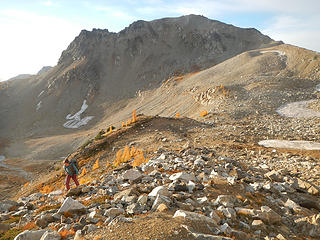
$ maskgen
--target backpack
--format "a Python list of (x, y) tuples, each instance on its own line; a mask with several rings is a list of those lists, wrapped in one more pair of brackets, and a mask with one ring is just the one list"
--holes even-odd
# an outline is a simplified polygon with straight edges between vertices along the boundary
[(75, 174), (78, 175), (79, 171), (79, 166), (78, 161), (74, 158), (73, 157), (70, 161), (70, 165), (72, 165), (75, 171)]

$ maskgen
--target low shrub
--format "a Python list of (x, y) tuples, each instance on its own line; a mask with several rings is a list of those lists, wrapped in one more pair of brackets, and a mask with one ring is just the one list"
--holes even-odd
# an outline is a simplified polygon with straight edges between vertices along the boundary
[(14, 240), (15, 237), (22, 232), (24, 231), (21, 229), (16, 228), (12, 228), (8, 230), (8, 231), (0, 233), (0, 240)]

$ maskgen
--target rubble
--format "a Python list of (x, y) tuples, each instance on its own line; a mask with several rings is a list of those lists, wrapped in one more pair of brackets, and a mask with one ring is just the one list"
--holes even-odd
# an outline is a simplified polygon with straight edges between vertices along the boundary
[[(261, 163), (250, 166), (243, 166), (233, 159), (225, 156), (211, 156), (197, 157), (203, 149), (199, 149), (188, 152), (175, 153), (163, 150), (146, 164), (154, 168), (149, 172), (141, 172), (141, 168), (123, 169), (104, 174), (99, 181), (94, 181), (88, 186), (81, 186), (82, 191), (74, 190), (69, 192), (79, 192), (72, 195), (76, 200), (70, 197), (60, 198), (61, 208), (40, 212), (27, 210), (37, 206), (41, 201), (40, 196), (53, 204), (57, 204), (60, 194), (36, 194), (20, 199), (20, 202), (2, 202), (2, 213), (0, 219), (4, 221), (13, 216), (23, 216), (25, 223), (34, 221), (37, 226), (43, 230), (35, 232), (29, 231), (20, 234), (16, 239), (25, 239), (21, 236), (38, 235), (34, 239), (59, 239), (58, 232), (72, 229), (76, 235), (75, 239), (80, 239), (100, 231), (105, 226), (116, 226), (121, 223), (135, 223), (141, 214), (170, 214), (173, 220), (182, 219), (181, 227), (196, 239), (272, 239), (276, 237), (280, 239), (292, 239), (296, 237), (320, 237), (319, 222), (319, 203), (316, 197), (318, 187), (314, 184), (293, 175), (283, 169), (273, 169), (272, 165), (263, 162), (267, 167), (259, 168)], [(81, 203), (92, 200), (103, 196), (111, 196), (103, 202), (93, 202), (87, 206)], [(195, 228), (197, 221), (207, 224), (206, 230)], [(0, 228), (5, 229), (17, 226), (18, 222), (11, 225), (1, 223)], [(55, 233), (46, 231), (53, 226), (62, 228)], [(220, 194), (215, 193), (220, 183), (224, 184)], [(164, 170), (164, 165), (169, 169), (179, 169), (177, 173)], [(234, 176), (234, 182), (231, 186), (227, 179)], [(8, 211), (11, 206), (18, 206), (12, 211)], [(194, 170), (187, 166), (196, 166)], [(197, 158), (199, 160), (196, 165), (194, 163)], [(238, 193), (231, 193), (236, 189)]]

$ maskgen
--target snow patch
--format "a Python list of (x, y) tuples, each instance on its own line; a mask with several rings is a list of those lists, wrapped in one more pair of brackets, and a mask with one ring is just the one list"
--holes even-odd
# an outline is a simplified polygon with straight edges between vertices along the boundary
[(37, 112), (41, 107), (42, 101), (41, 101), (37, 104), (36, 109)]
[(320, 143), (316, 142), (308, 141), (297, 141), (279, 140), (262, 140), (264, 141), (259, 141), (259, 143), (257, 144), (264, 146), (264, 147), (277, 148), (286, 148), (304, 150), (320, 150)]
[(85, 112), (85, 111), (88, 107), (87, 103), (86, 105), (86, 100), (84, 100), (82, 105), (80, 111), (79, 111), (72, 116), (73, 115), (69, 114), (66, 117), (67, 121), (68, 120), (63, 126), (66, 128), (78, 128), (82, 126), (87, 124), (90, 120), (94, 118), (94, 116), (88, 116), (81, 119), (81, 114)]
[(290, 103), (284, 105), (280, 107), (276, 110), (278, 114), (285, 117), (300, 118), (305, 118), (320, 117), (320, 112), (315, 111), (306, 107), (311, 103), (317, 100), (308, 100), (306, 101), (302, 101)]
[(44, 92), (44, 90), (40, 92), (38, 96), (38, 99)]
[(259, 52), (263, 54), (266, 53), (275, 53), (279, 55), (280, 56), (284, 56), (285, 54), (285, 52), (277, 50), (264, 50), (266, 51), (261, 51)]
[(5, 160), (5, 156), (4, 155), (0, 155), (0, 161), (4, 161)]
[(316, 91), (320, 92), (320, 84), (319, 84), (317, 85), (316, 86)]

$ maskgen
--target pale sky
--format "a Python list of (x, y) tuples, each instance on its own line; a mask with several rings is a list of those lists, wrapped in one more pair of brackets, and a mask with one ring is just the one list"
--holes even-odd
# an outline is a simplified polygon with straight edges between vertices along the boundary
[(115, 1), (99, 0), (0, 0), (0, 81), (21, 74), (34, 74), (45, 65), (55, 66), (61, 53), (78, 34), (83, 29), (92, 30), (92, 28), (100, 28), (115, 32), (120, 31), (134, 21), (139, 20), (151, 20), (166, 17), (176, 17), (189, 14), (197, 14), (240, 27), (253, 27), (274, 39), (316, 51), (320, 51), (320, 1), (316, 0), (182, 0), (121, 0)]

